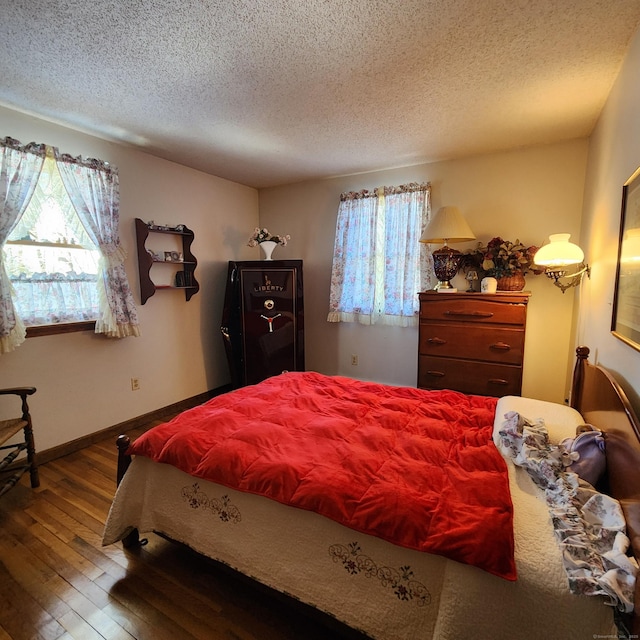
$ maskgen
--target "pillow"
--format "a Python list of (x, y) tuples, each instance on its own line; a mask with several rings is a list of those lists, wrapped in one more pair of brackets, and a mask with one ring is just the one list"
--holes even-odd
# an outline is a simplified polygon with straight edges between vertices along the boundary
[[(620, 503), (584, 482), (580, 482), (578, 474), (564, 470), (567, 458), (578, 452), (567, 453), (562, 445), (550, 444), (543, 419), (531, 420), (513, 411), (505, 414), (502, 426), (499, 430), (503, 452), (517, 465), (527, 471), (533, 481), (544, 493), (557, 541), (560, 545), (571, 592), (582, 595), (605, 596), (608, 603), (623, 612), (633, 612), (635, 579), (638, 569), (635, 559), (627, 555), (630, 540), (625, 533), (625, 519)], [(584, 441), (586, 449), (600, 449), (597, 439), (602, 436), (601, 432), (592, 431), (578, 434), (572, 441)]]
[(581, 478), (595, 487), (606, 470), (605, 440), (601, 431), (597, 430), (589, 425), (585, 425), (586, 429), (579, 426), (580, 432), (573, 438), (564, 439), (560, 444), (565, 450), (565, 459), (568, 463), (567, 470), (577, 474)]
[(534, 420), (539, 418), (543, 420), (549, 436), (549, 441), (554, 444), (559, 444), (563, 439), (575, 437), (577, 427), (585, 424), (585, 420), (578, 411), (566, 405), (517, 396), (504, 396), (498, 400), (495, 415), (493, 437), (497, 446), (501, 440), (498, 433), (504, 422), (504, 417), (506, 413), (513, 411), (530, 418)]

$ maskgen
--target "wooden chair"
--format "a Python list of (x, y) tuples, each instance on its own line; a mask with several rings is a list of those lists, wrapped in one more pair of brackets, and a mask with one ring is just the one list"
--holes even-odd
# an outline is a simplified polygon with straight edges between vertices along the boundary
[[(37, 389), (33, 387), (19, 387), (7, 389), (0, 389), (0, 395), (12, 395), (19, 396), (22, 401), (22, 417), (5, 420), (0, 420), (0, 451), (10, 450), (0, 461), (0, 475), (4, 478), (9, 475), (0, 486), (0, 497), (16, 485), (23, 474), (29, 471), (31, 487), (36, 488), (40, 484), (36, 460), (36, 456), (31, 418), (27, 401), (27, 396), (32, 395)], [(23, 430), (24, 440), (16, 444), (5, 444), (9, 439)], [(14, 461), (22, 451), (26, 451), (26, 463), (22, 464), (22, 459), (13, 465)]]

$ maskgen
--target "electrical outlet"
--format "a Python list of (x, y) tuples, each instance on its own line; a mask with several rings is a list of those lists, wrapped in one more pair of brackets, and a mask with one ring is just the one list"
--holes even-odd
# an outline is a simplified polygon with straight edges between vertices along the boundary
[(138, 378), (131, 378), (131, 389), (132, 391), (136, 391), (140, 389), (140, 385), (139, 380)]
[(356, 354), (352, 354), (351, 357), (351, 365), (353, 366), (357, 366), (358, 364), (358, 355)]

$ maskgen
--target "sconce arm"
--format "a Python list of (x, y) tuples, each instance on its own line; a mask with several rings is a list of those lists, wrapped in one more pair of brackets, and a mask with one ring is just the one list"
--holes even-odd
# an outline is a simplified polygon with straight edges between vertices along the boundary
[[(564, 269), (557, 269), (547, 268), (545, 271), (545, 275), (552, 280), (554, 285), (558, 287), (562, 292), (564, 294), (566, 290), (579, 285), (582, 279), (582, 275), (586, 273), (589, 280), (591, 270), (589, 265), (584, 262), (578, 265), (578, 270), (568, 275)], [(561, 279), (568, 280), (568, 282), (561, 282)]]

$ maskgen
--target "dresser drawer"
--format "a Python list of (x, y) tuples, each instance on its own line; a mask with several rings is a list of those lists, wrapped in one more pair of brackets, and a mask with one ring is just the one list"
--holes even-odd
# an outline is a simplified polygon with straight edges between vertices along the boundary
[(455, 321), (467, 323), (484, 323), (497, 324), (524, 325), (526, 318), (526, 304), (507, 303), (482, 299), (482, 294), (477, 294), (477, 298), (456, 299), (455, 294), (440, 294), (440, 299), (434, 296), (426, 300), (421, 300), (420, 309), (420, 318), (426, 320), (449, 321)]
[(509, 327), (493, 327), (489, 333), (485, 327), (469, 325), (461, 327), (452, 323), (421, 323), (419, 335), (419, 355), (434, 355), (466, 359), (518, 365), (522, 363), (524, 352), (525, 333), (523, 328)]
[(506, 395), (520, 395), (522, 383), (522, 367), (518, 366), (478, 362), (419, 355), (419, 372), (418, 387), (428, 389), (451, 389), (470, 394), (500, 397)]

